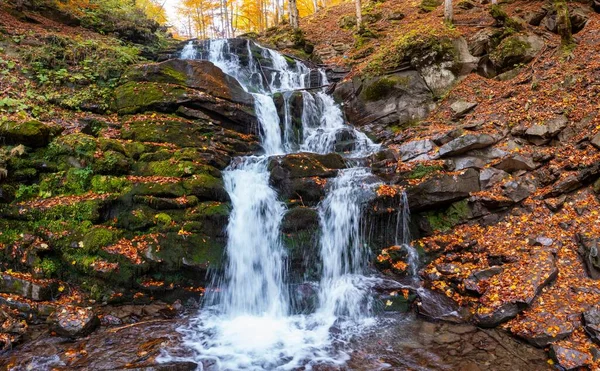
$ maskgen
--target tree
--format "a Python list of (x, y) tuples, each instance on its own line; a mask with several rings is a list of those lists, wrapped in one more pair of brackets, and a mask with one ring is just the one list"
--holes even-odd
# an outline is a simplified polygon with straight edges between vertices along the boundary
[(445, 0), (444, 17), (445, 21), (449, 23), (452, 23), (453, 21), (453, 7), (452, 0)]
[(299, 17), (297, 4), (297, 0), (290, 0), (288, 1), (289, 5), (289, 20), (291, 27), (295, 29), (299, 28)]
[(357, 29), (360, 30), (362, 29), (362, 9), (361, 0), (355, 0), (356, 10), (357, 25)]

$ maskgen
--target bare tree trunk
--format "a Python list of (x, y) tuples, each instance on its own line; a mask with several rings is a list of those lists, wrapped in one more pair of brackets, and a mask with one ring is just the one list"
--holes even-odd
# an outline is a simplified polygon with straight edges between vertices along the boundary
[(453, 21), (453, 7), (452, 0), (445, 0), (444, 18), (446, 22), (452, 23)]
[(356, 10), (357, 25), (357, 29), (360, 30), (362, 29), (362, 7), (361, 0), (355, 0)]
[(314, 12), (316, 13), (318, 10), (318, 0), (313, 0)]
[(299, 17), (297, 5), (297, 0), (289, 0), (289, 19), (291, 27), (295, 29), (300, 27), (299, 26)]

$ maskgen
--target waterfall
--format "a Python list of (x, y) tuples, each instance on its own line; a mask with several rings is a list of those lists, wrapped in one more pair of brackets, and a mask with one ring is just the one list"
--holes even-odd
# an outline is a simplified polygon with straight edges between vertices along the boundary
[[(343, 150), (349, 158), (364, 156), (379, 148), (363, 134), (346, 124), (341, 110), (331, 97), (323, 92), (309, 92), (303, 89), (310, 86), (310, 69), (301, 62), (288, 59), (276, 51), (261, 47), (250, 41), (244, 46), (244, 57), (235, 53), (229, 40), (210, 40), (208, 44), (208, 52), (198, 53), (194, 42), (188, 43), (181, 53), (181, 58), (205, 58), (236, 79), (254, 98), (256, 115), (260, 124), (260, 139), (265, 155), (238, 158), (223, 172), (225, 187), (231, 199), (232, 210), (227, 228), (227, 262), (223, 276), (217, 278), (207, 292), (207, 304), (182, 332), (185, 345), (196, 352), (195, 361), (212, 363), (218, 370), (288, 370), (320, 364), (343, 365), (348, 356), (336, 347), (336, 341), (347, 341), (356, 330), (371, 323), (369, 291), (372, 279), (366, 276), (367, 251), (361, 229), (361, 215), (364, 201), (373, 196), (376, 183), (368, 168), (353, 168), (342, 170), (330, 183), (327, 195), (318, 208), (321, 229), (320, 258), (323, 267), (318, 292), (318, 307), (313, 314), (291, 315), (286, 266), (286, 255), (280, 239), (280, 229), (285, 207), (269, 184), (268, 164), (270, 156), (292, 153), (298, 149), (305, 152), (326, 153), (337, 151), (341, 142), (353, 142)], [(293, 134), (291, 108), (291, 94), (302, 94), (302, 139)], [(280, 121), (273, 96), (276, 92), (283, 95), (283, 126)], [(320, 81), (324, 86), (328, 81), (325, 72), (319, 69)], [(342, 331), (335, 335), (329, 330), (335, 326)]]
[(416, 278), (419, 264), (419, 255), (416, 249), (411, 244), (412, 239), (410, 229), (410, 212), (408, 200), (406, 192), (402, 192), (401, 197), (401, 204), (398, 211), (396, 229), (396, 236), (395, 245), (400, 246), (407, 252), (407, 260), (409, 267), (409, 272), (412, 277)]

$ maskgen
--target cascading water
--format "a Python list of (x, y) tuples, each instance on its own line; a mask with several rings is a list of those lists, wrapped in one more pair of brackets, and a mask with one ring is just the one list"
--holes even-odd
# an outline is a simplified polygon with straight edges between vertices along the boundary
[[(337, 338), (349, 337), (348, 329), (369, 324), (370, 302), (368, 298), (369, 278), (363, 276), (367, 259), (361, 231), (361, 209), (376, 185), (367, 168), (344, 169), (331, 183), (327, 196), (319, 207), (321, 231), (320, 254), (323, 270), (318, 292), (319, 306), (313, 314), (292, 316), (286, 278), (286, 255), (281, 242), (279, 230), (285, 208), (269, 184), (268, 160), (270, 156), (293, 152), (298, 149), (305, 152), (326, 153), (335, 151), (340, 140), (350, 140), (354, 143), (344, 151), (351, 157), (363, 156), (378, 148), (363, 134), (345, 124), (341, 111), (330, 96), (322, 92), (311, 93), (303, 90), (302, 136), (300, 144), (291, 129), (290, 96), (294, 91), (310, 88), (311, 69), (298, 61), (291, 63), (279, 53), (247, 42), (245, 60), (231, 51), (229, 40), (214, 40), (209, 42), (209, 53), (198, 53), (192, 41), (183, 49), (181, 58), (205, 58), (239, 81), (246, 91), (254, 94), (256, 114), (261, 127), (260, 134), (264, 155), (234, 159), (224, 174), (225, 185), (232, 201), (232, 211), (228, 225), (227, 262), (224, 275), (214, 281), (213, 287), (208, 290), (208, 304), (183, 332), (186, 345), (197, 352), (196, 360), (215, 364), (217, 369), (228, 370), (249, 369), (255, 370), (292, 369), (302, 366), (309, 368), (318, 363), (343, 364), (347, 358), (343, 352), (335, 349), (335, 339), (330, 330), (335, 325), (343, 331)], [(281, 126), (273, 93), (283, 93), (284, 121)], [(326, 74), (319, 69), (319, 84), (327, 84)], [(257, 47), (265, 65), (255, 58)]]
[(408, 200), (406, 192), (402, 192), (401, 199), (401, 206), (398, 213), (397, 220), (395, 245), (400, 246), (406, 251), (408, 259), (407, 260), (411, 277), (416, 277), (419, 264), (419, 255), (416, 249), (411, 244), (412, 239), (410, 229), (410, 212)]

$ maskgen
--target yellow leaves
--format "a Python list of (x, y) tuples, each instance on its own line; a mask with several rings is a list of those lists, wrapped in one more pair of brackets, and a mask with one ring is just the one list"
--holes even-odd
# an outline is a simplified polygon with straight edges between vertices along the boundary
[(58, 291), (62, 293), (65, 289), (66, 288), (62, 285), (61, 284), (58, 288)]

